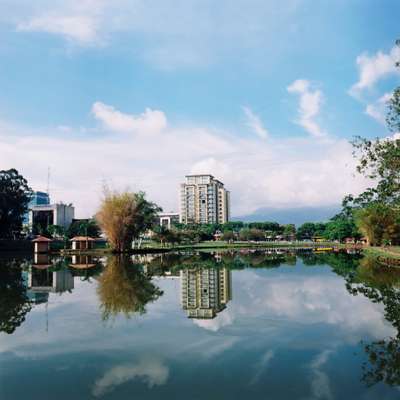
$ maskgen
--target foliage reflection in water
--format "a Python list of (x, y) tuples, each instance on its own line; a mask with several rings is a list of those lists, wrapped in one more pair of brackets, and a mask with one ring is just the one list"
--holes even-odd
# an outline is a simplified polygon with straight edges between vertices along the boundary
[[(352, 398), (363, 398), (367, 395), (398, 399), (400, 380), (400, 270), (379, 264), (376, 259), (357, 254), (269, 251), (144, 255), (98, 259), (88, 256), (74, 256), (70, 258), (51, 258), (45, 254), (29, 259), (0, 259), (0, 350), (3, 360), (0, 364), (0, 393), (4, 399), (20, 398), (21, 388), (9, 377), (11, 373), (26, 382), (32, 399), (40, 398), (42, 384), (51, 377), (58, 398), (96, 398), (125, 399), (137, 395), (141, 398), (186, 398), (181, 387), (197, 387), (199, 376), (208, 398), (240, 398), (247, 394), (254, 398), (264, 398), (267, 388), (271, 398), (342, 398), (352, 392)], [(62, 379), (55, 372), (54, 362), (60, 354), (65, 362), (64, 368), (70, 378), (79, 382), (74, 389), (63, 388)], [(47, 319), (45, 334), (42, 325), (44, 311)], [(41, 369), (35, 369), (35, 360), (40, 360)], [(129, 359), (139, 360), (132, 364)]]

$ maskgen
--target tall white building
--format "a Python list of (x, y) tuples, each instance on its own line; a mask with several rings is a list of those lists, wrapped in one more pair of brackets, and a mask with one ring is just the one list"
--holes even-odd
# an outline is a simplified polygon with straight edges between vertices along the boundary
[(225, 223), (229, 221), (230, 215), (230, 192), (226, 190), (223, 183), (216, 179), (211, 175), (187, 175), (185, 183), (181, 183), (180, 194), (180, 221), (183, 223)]
[(218, 269), (214, 268), (201, 268), (197, 269), (184, 269), (180, 271), (181, 283), (181, 300), (182, 308), (186, 311), (189, 318), (204, 319), (212, 319), (220, 312), (225, 309), (227, 304), (231, 299), (231, 271), (225, 268)]

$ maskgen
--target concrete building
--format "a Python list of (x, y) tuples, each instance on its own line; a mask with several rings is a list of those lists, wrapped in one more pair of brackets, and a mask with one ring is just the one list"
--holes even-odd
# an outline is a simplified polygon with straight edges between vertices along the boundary
[(180, 271), (181, 283), (181, 300), (182, 308), (186, 311), (189, 318), (208, 319), (212, 319), (220, 312), (225, 309), (227, 304), (231, 299), (231, 271), (225, 268), (219, 269), (209, 268), (199, 269), (184, 269)]
[(225, 188), (223, 183), (216, 179), (211, 175), (187, 175), (185, 183), (181, 184), (180, 193), (180, 221), (185, 224), (190, 223), (225, 223), (229, 221), (230, 215), (230, 193)]
[(45, 229), (50, 225), (56, 225), (68, 228), (72, 222), (74, 218), (74, 208), (71, 203), (70, 205), (60, 203), (56, 204), (41, 205), (33, 206), (29, 211), (29, 224), (32, 228), (34, 234), (37, 232), (39, 226)]
[(179, 213), (170, 212), (168, 213), (164, 213), (164, 212), (158, 214), (159, 222), (160, 226), (163, 226), (169, 229), (175, 224), (180, 222), (180, 218)]
[(28, 205), (28, 211), (24, 216), (23, 225), (29, 224), (29, 210), (36, 206), (45, 205), (49, 205), (50, 203), (50, 199), (48, 193), (43, 192), (39, 191), (35, 191)]

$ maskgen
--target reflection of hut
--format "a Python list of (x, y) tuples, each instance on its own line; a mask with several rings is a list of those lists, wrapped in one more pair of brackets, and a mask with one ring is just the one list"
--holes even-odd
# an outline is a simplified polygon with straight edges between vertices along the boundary
[(92, 238), (87, 236), (77, 236), (71, 239), (72, 247), (73, 250), (88, 250), (93, 249), (94, 245), (95, 239)]
[(53, 241), (43, 236), (38, 236), (32, 241), (34, 244), (34, 252), (37, 253), (46, 253), (50, 251), (50, 243)]
[(45, 253), (35, 253), (34, 255), (33, 266), (37, 268), (46, 268), (50, 266), (51, 266), (49, 255)]
[(96, 265), (93, 261), (93, 257), (86, 255), (73, 255), (72, 258), (72, 262), (69, 266), (78, 269), (85, 269), (94, 267)]

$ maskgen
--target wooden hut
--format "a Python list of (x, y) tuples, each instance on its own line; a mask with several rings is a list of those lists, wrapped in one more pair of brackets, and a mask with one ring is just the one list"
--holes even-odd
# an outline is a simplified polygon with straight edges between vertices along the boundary
[(34, 252), (37, 253), (48, 253), (50, 250), (50, 244), (52, 241), (52, 240), (43, 236), (38, 236), (32, 241), (34, 244)]
[(94, 245), (95, 239), (87, 236), (78, 236), (74, 237), (70, 240), (72, 244), (72, 250), (89, 250), (94, 248)]

